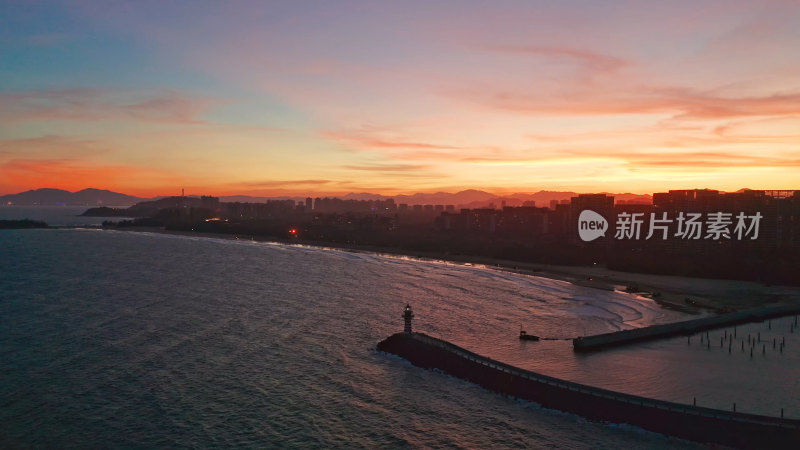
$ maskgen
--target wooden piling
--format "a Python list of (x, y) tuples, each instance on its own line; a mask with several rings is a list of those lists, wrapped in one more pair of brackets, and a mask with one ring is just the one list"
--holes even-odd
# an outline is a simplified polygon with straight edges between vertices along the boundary
[[(701, 345), (711, 338), (709, 330), (716, 328), (721, 329), (743, 323), (766, 321), (771, 318), (800, 313), (800, 305), (795, 306), (781, 305), (734, 312), (715, 317), (706, 317), (684, 322), (656, 325), (637, 329), (625, 330), (591, 336), (584, 336), (572, 340), (575, 351), (592, 351), (607, 347), (623, 345), (630, 343), (682, 335), (690, 336), (696, 333), (700, 334)], [(686, 344), (691, 344), (690, 337)], [(738, 332), (735, 328), (734, 334)]]

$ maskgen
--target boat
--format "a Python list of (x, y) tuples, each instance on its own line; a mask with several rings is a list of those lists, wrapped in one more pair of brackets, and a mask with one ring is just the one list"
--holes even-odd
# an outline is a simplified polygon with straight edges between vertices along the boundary
[(524, 330), (520, 330), (519, 339), (522, 340), (538, 341), (541, 339), (537, 336), (528, 334)]

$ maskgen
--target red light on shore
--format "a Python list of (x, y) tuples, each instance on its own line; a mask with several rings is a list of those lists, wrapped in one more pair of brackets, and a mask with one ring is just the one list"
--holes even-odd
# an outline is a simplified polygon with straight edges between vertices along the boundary
[(294, 228), (290, 229), (289, 232), (290, 234), (295, 235), (297, 234), (297, 230)]

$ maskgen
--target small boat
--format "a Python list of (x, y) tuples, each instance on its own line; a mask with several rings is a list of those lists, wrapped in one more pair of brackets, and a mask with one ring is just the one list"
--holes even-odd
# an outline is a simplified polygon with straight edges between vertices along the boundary
[(524, 330), (520, 330), (519, 339), (521, 340), (525, 340), (538, 341), (541, 339), (537, 336), (528, 334)]

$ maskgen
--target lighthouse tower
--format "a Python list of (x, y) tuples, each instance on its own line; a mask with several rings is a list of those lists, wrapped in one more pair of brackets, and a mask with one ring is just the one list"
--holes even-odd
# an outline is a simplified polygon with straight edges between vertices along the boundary
[(404, 320), (404, 332), (408, 334), (412, 334), (412, 318), (415, 316), (409, 304), (407, 304), (405, 308), (403, 316)]

